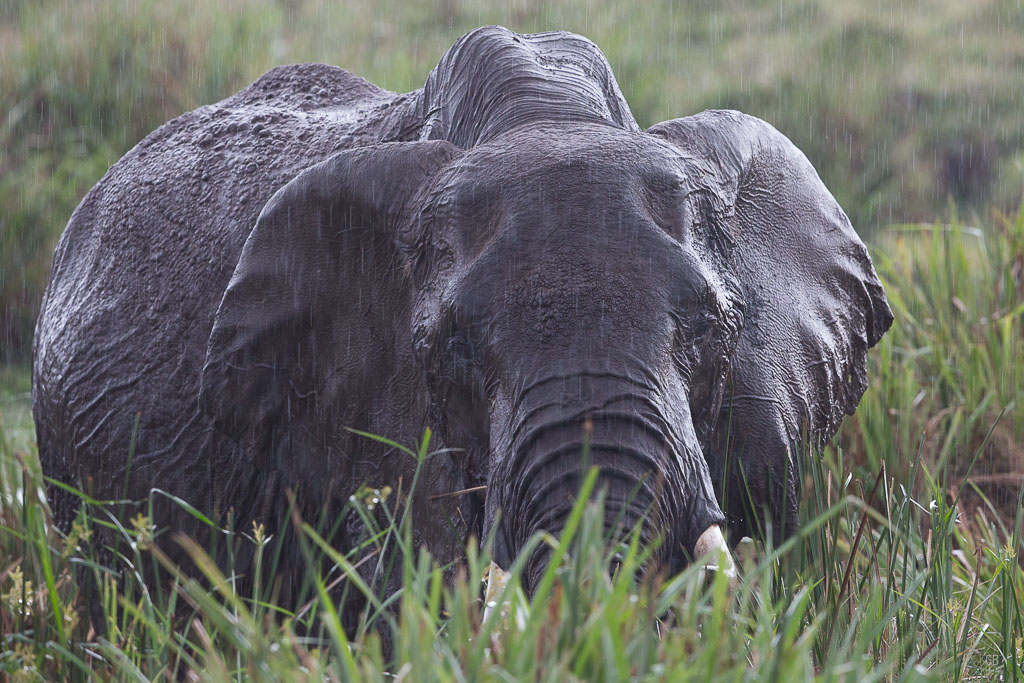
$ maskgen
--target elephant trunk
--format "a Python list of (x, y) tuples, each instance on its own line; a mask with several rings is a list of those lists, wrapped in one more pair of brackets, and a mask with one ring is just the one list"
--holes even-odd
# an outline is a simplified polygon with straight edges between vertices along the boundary
[[(643, 544), (659, 543), (656, 561), (675, 571), (693, 554), (701, 534), (724, 520), (713, 491), (706, 466), (690, 421), (686, 396), (669, 396), (629, 378), (579, 374), (546, 379), (519, 393), (506, 413), (515, 417), (498, 421), (504, 426), (491, 440), (498, 458), (492, 471), (488, 500), (488, 518), (493, 521), (495, 508), (501, 508), (501, 520), (495, 543), (495, 559), (505, 567), (534, 533), (543, 529), (557, 536), (563, 529), (588, 468), (599, 468), (597, 488), (605, 493), (605, 530), (616, 526), (625, 534), (638, 525)], [(542, 549), (530, 557), (523, 581), (531, 590), (547, 564), (549, 549)]]

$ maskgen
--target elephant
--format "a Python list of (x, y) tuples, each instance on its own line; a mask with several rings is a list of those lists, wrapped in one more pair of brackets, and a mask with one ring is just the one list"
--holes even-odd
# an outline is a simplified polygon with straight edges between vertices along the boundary
[[(291, 489), (302, 514), (338, 521), (335, 547), (351, 551), (361, 532), (345, 505), (361, 484), (407, 489), (414, 476), (412, 540), (444, 563), (463, 556), (468, 538), (493, 539), (493, 559), (507, 569), (536, 532), (562, 530), (587, 466), (596, 466), (608, 526), (636, 527), (658, 566), (674, 571), (745, 536), (787, 537), (797, 529), (801, 448), (822, 446), (855, 409), (867, 385), (867, 354), (894, 320), (866, 248), (806, 157), (771, 124), (735, 111), (711, 110), (640, 129), (600, 49), (585, 37), (561, 31), (524, 35), (494, 26), (473, 30), (454, 43), (418, 91), (396, 95), (337, 67), (315, 64), (276, 67), (227, 100), (183, 114), (157, 129), (116, 162), (74, 211), (56, 249), (34, 339), (33, 404), (42, 470), (101, 499), (144, 500), (155, 488), (240, 524), (286, 519)], [(157, 526), (202, 533), (199, 523), (164, 495), (152, 505)], [(431, 426), (436, 454), (422, 463), (361, 431), (415, 444)], [(68, 527), (80, 503), (66, 487), (52, 486), (49, 497), (57, 523)], [(539, 551), (525, 561), (524, 586), (535, 587), (547, 557)], [(282, 581), (291, 586), (298, 566), (284, 564)]]

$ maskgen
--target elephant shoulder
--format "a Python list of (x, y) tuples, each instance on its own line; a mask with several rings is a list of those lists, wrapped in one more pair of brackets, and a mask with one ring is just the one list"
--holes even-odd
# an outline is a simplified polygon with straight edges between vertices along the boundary
[[(114, 237), (115, 249), (147, 249), (155, 242), (170, 240), (177, 251), (193, 246), (208, 254), (211, 240), (223, 248), (224, 260), (231, 265), (266, 200), (303, 170), (316, 164), (340, 150), (373, 142), (377, 137), (376, 125), (400, 96), (339, 68), (318, 63), (276, 67), (242, 90), (221, 101), (177, 116), (152, 132), (120, 159), (85, 197), (68, 226), (63, 241), (95, 242)], [(137, 235), (142, 242), (133, 244), (132, 237)]]
[(316, 113), (336, 113), (364, 111), (368, 114), (394, 101), (399, 95), (381, 88), (361, 77), (337, 66), (318, 63), (307, 63), (278, 66), (271, 69), (247, 87), (221, 102), (221, 106), (232, 108), (265, 107)]
[[(279, 162), (293, 152), (311, 154), (315, 163), (335, 151), (377, 141), (379, 128), (389, 110), (408, 97), (385, 90), (358, 76), (338, 67), (324, 64), (296, 64), (275, 67), (245, 88), (217, 103), (201, 107), (169, 121), (142, 140), (138, 147), (168, 150), (164, 143), (178, 151), (187, 151), (193, 145), (200, 150), (208, 149), (225, 154), (252, 151), (265, 154), (268, 161), (275, 156)], [(313, 164), (299, 162), (302, 168)]]

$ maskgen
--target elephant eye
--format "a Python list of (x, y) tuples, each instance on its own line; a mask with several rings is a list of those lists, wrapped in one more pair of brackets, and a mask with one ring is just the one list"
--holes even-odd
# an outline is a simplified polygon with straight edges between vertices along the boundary
[(455, 356), (469, 355), (471, 350), (471, 346), (468, 340), (461, 336), (452, 336), (447, 340), (445, 349), (447, 354)]
[(449, 337), (445, 342), (444, 351), (445, 362), (448, 366), (448, 375), (461, 382), (467, 381), (471, 370), (475, 364), (474, 347), (466, 337), (458, 334)]
[(478, 371), (478, 365), (475, 359), (474, 348), (470, 341), (459, 333), (446, 338), (443, 348), (443, 376), (445, 380), (441, 388), (441, 406), (447, 418), (455, 429), (477, 439), (486, 439), (488, 432), (488, 397), (486, 374)]

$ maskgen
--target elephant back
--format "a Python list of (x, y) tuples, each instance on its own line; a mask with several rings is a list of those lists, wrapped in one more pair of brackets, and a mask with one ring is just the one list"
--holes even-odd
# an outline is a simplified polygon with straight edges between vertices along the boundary
[[(242, 247), (267, 199), (299, 173), (341, 149), (375, 140), (382, 112), (404, 99), (334, 66), (308, 64), (275, 68), (236, 95), (175, 118), (150, 134), (118, 161), (80, 203), (60, 239), (36, 330), (34, 354), (34, 406), (42, 465), (47, 474), (71, 482), (90, 475), (97, 495), (119, 494), (131, 447), (133, 480), (178, 482), (192, 495), (227, 490), (239, 482), (211, 480), (212, 470), (228, 448), (199, 418), (196, 403), (198, 382), (213, 318)], [(213, 455), (204, 462), (194, 457), (183, 473), (179, 459), (197, 451)], [(55, 510), (72, 511), (75, 505), (54, 505)]]

